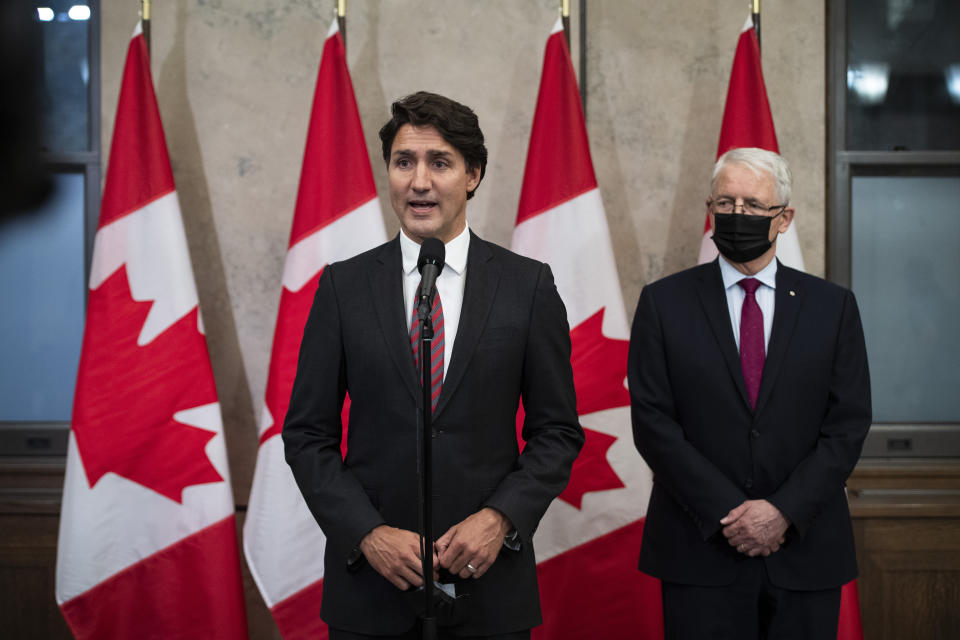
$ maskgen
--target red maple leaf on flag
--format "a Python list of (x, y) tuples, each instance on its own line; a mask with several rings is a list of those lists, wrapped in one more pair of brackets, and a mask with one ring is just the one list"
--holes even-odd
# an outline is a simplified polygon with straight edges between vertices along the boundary
[[(630, 405), (629, 393), (625, 386), (627, 370), (628, 341), (607, 338), (601, 333), (605, 307), (601, 309), (570, 331), (572, 346), (571, 361), (577, 397), (577, 411), (582, 416), (599, 411)], [(574, 464), (570, 481), (559, 498), (580, 509), (584, 493), (621, 488), (625, 485), (607, 461), (606, 455), (609, 448), (618, 439), (614, 436), (584, 427), (586, 439), (584, 446)]]
[(139, 347), (137, 340), (153, 301), (139, 302), (132, 299), (125, 265), (89, 294), (87, 321), (78, 378), (72, 427), (89, 484), (92, 488), (104, 474), (112, 472), (180, 503), (186, 486), (223, 481), (205, 453), (205, 446), (216, 433), (175, 421), (174, 413), (217, 402), (217, 397), (204, 338), (197, 328), (198, 314), (196, 307), (147, 344)]
[(594, 491), (603, 491), (621, 488), (625, 485), (607, 461), (606, 454), (611, 445), (618, 439), (614, 436), (584, 427), (586, 437), (584, 446), (574, 463), (569, 483), (559, 498), (577, 508), (581, 508), (584, 494)]
[[(630, 403), (629, 393), (625, 386), (627, 367), (628, 341), (608, 338), (602, 334), (602, 325), (605, 308), (601, 308), (593, 315), (572, 329), (570, 333), (572, 346), (571, 361), (577, 397), (577, 411), (580, 416), (603, 410), (626, 406)], [(605, 456), (617, 437), (584, 427), (585, 444), (574, 464), (568, 485), (558, 498), (580, 509), (584, 493), (617, 489), (625, 486), (608, 462)], [(525, 410), (521, 405), (517, 417), (517, 432), (520, 439)]]
[(630, 404), (629, 392), (625, 386), (629, 341), (607, 338), (602, 333), (602, 326), (605, 307), (601, 309), (570, 331), (572, 346), (571, 361), (577, 395), (577, 409), (580, 416), (608, 409), (626, 406)]

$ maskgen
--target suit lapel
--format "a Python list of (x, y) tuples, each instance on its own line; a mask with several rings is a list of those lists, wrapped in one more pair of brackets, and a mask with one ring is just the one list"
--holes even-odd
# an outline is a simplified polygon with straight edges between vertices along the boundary
[(719, 265), (716, 258), (707, 269), (702, 270), (698, 282), (698, 294), (707, 319), (719, 348), (727, 365), (730, 374), (745, 404), (750, 407), (749, 397), (747, 393), (735, 340)]
[(499, 275), (492, 261), (493, 255), (488, 245), (471, 231), (468, 255), (465, 287), (458, 328), (450, 361), (434, 415), (434, 419), (441, 414), (463, 377), (474, 353), (492, 307), (499, 279)]
[(760, 413), (771, 392), (795, 328), (801, 306), (803, 302), (804, 292), (799, 285), (800, 272), (786, 267), (778, 262), (774, 318), (758, 396), (756, 415)]
[(409, 392), (416, 399), (418, 406), (422, 406), (422, 394), (410, 347), (405, 314), (405, 306), (403, 298), (402, 261), (399, 238), (399, 234), (394, 240), (386, 244), (378, 256), (376, 265), (369, 275), (373, 296), (373, 304), (387, 349)]

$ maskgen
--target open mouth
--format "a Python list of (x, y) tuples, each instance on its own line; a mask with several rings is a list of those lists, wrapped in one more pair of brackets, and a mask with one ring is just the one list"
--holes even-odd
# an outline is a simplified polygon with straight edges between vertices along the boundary
[(415, 213), (427, 213), (433, 210), (437, 205), (436, 201), (422, 200), (408, 200), (408, 205)]

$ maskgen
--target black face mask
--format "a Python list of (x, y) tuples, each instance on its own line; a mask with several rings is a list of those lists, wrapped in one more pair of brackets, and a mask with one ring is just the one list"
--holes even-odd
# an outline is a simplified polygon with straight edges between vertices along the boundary
[(728, 214), (714, 213), (715, 228), (712, 238), (720, 253), (731, 262), (738, 263), (746, 263), (758, 258), (771, 248), (772, 244), (769, 238), (770, 229), (772, 222), (780, 213), (772, 217), (732, 213)]

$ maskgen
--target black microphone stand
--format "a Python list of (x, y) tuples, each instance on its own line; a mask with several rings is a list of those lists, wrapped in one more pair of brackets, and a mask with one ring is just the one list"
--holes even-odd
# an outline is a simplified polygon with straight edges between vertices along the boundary
[(437, 630), (434, 599), (433, 562), (432, 505), (432, 390), (431, 361), (432, 343), (434, 336), (431, 313), (431, 300), (428, 294), (418, 301), (418, 316), (420, 323), (419, 352), (422, 375), (423, 405), (421, 428), (421, 496), (422, 530), (421, 547), (424, 600), (425, 607), (422, 622), (422, 640), (437, 640)]

